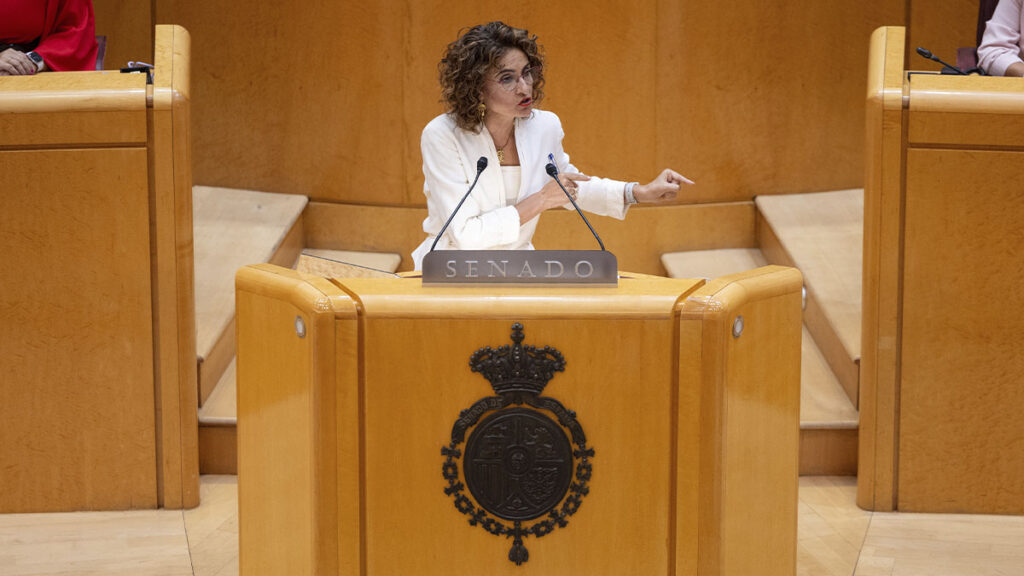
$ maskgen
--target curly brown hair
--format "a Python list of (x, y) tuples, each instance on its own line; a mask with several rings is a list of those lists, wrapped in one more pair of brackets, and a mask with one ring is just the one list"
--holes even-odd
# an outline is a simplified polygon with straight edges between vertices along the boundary
[(512, 27), (498, 21), (469, 28), (456, 40), (448, 45), (445, 54), (438, 66), (441, 89), (441, 100), (459, 127), (468, 130), (477, 130), (482, 122), (478, 107), (482, 102), (483, 85), (487, 74), (510, 49), (517, 48), (524, 52), (534, 73), (533, 93), (532, 98), (535, 105), (542, 101), (544, 80), (542, 50), (535, 35), (531, 35), (527, 30)]

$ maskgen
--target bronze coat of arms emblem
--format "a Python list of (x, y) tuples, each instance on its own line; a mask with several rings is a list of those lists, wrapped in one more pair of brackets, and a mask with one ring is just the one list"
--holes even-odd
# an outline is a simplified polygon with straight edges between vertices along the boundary
[(487, 379), (497, 395), (482, 398), (461, 413), (453, 425), (450, 444), (441, 450), (444, 459), (442, 474), (447, 483), (444, 493), (452, 498), (456, 509), (467, 516), (470, 526), (479, 526), (491, 534), (513, 539), (508, 559), (519, 566), (530, 558), (523, 539), (530, 537), (540, 538), (568, 525), (569, 519), (579, 508), (589, 491), (594, 450), (586, 445), (586, 436), (574, 412), (565, 408), (558, 400), (540, 395), (555, 373), (564, 371), (566, 363), (561, 353), (552, 347), (523, 345), (523, 326), (516, 322), (512, 327), (512, 345), (477, 350), (470, 358), (470, 368)]

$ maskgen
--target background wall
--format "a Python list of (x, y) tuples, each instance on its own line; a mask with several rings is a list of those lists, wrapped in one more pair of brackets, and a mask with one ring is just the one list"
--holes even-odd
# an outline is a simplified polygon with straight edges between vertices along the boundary
[(107, 49), (104, 62), (105, 69), (114, 70), (123, 67), (130, 60), (140, 60), (144, 62), (152, 63), (154, 26), (152, 5), (148, 2), (141, 2), (137, 0), (93, 0), (96, 24), (96, 34), (107, 36)]
[[(193, 154), (195, 183), (304, 194), (319, 200), (385, 205), (422, 205), (419, 137), (422, 127), (443, 109), (438, 102), (436, 63), (463, 26), (500, 19), (538, 34), (546, 49), (548, 77), (544, 107), (559, 114), (567, 131), (566, 148), (584, 172), (643, 181), (669, 165), (699, 182), (681, 202), (703, 202), (748, 199), (755, 195), (862, 187), (867, 48), (870, 32), (880, 25), (907, 25), (911, 46), (924, 45), (943, 58), (955, 59), (955, 48), (974, 44), (977, 4), (970, 0), (859, 1), (819, 0), (700, 2), (693, 0), (607, 0), (575, 4), (530, 0), (496, 9), (491, 4), (461, 0), (380, 1), (290, 0), (238, 4), (227, 0), (153, 0), (148, 4), (121, 0), (95, 0), (100, 29), (111, 37), (110, 62), (122, 63), (121, 47), (137, 47), (147, 7), (151, 23), (180, 23), (192, 33), (193, 73)], [(939, 68), (915, 56), (911, 63), (917, 69)]]

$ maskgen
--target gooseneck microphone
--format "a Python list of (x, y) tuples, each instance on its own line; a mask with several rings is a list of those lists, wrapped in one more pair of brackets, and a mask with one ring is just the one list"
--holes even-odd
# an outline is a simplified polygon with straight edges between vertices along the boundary
[(941, 72), (944, 74), (967, 75), (967, 73), (954, 66), (949, 65), (934, 55), (928, 50), (922, 47), (918, 47), (916, 51), (919, 55), (925, 58), (941, 64), (945, 67)]
[(447, 221), (437, 235), (431, 247), (430, 252), (434, 251), (436, 245), (457, 213), (476, 185), (482, 172), (486, 169), (488, 162), (487, 157), (481, 156), (477, 162), (477, 168), (476, 175), (473, 182), (467, 191), (451, 214)]
[(597, 241), (602, 251), (606, 251), (605, 247), (599, 236), (589, 222), (575, 201), (562, 184), (558, 178), (558, 170), (554, 163), (550, 162), (546, 165), (546, 171), (548, 175), (552, 177), (565, 194), (577, 212), (586, 224)]

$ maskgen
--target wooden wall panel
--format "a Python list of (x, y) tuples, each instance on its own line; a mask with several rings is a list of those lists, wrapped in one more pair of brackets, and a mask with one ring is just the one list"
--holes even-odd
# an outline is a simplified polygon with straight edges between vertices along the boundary
[(648, 179), (662, 166), (672, 166), (698, 181), (681, 202), (699, 202), (750, 199), (752, 195), (856, 187), (862, 182), (863, 108), (869, 34), (876, 26), (905, 24), (905, 5), (879, 0), (857, 3), (799, 1), (766, 4), (748, 0), (722, 5), (693, 2), (607, 0), (575, 6), (532, 0), (496, 11), (484, 4), (462, 0), (447, 2), (298, 3), (294, 1), (238, 7), (223, 0), (156, 0), (157, 21), (184, 25), (193, 35), (196, 74), (194, 79), (195, 173), (196, 183), (305, 194), (319, 200), (378, 205), (422, 205), (419, 136), (423, 125), (440, 112), (435, 64), (461, 27), (499, 18), (537, 33), (546, 47), (549, 74), (545, 107), (560, 114), (567, 130), (566, 147), (582, 169), (595, 174), (634, 180)]
[(153, 46), (153, 22), (151, 2), (131, 0), (93, 0), (97, 35), (107, 36), (107, 50), (105, 60), (105, 70), (115, 70), (121, 68), (130, 60), (140, 60), (152, 64)]
[(677, 34), (660, 39), (675, 42), (681, 59), (659, 70), (659, 77), (671, 82), (672, 88), (661, 92), (678, 95), (679, 104), (659, 113), (659, 125), (666, 130), (658, 155), (681, 148), (692, 176), (700, 185), (692, 194), (701, 201), (744, 199), (758, 194), (818, 191), (862, 186), (863, 176), (863, 99), (866, 88), (868, 40), (872, 31), (879, 26), (903, 21), (903, 5), (890, 2), (822, 2), (811, 0), (780, 2), (685, 2), (681, 4)]
[(976, 32), (979, 0), (948, 0), (930, 1), (920, 0), (916, 2), (909, 2), (910, 8), (908, 27), (908, 46), (906, 66), (908, 70), (939, 70), (943, 67), (918, 55), (915, 51), (918, 46), (928, 49), (941, 59), (951, 64), (956, 64), (956, 54), (959, 47), (976, 47)]

